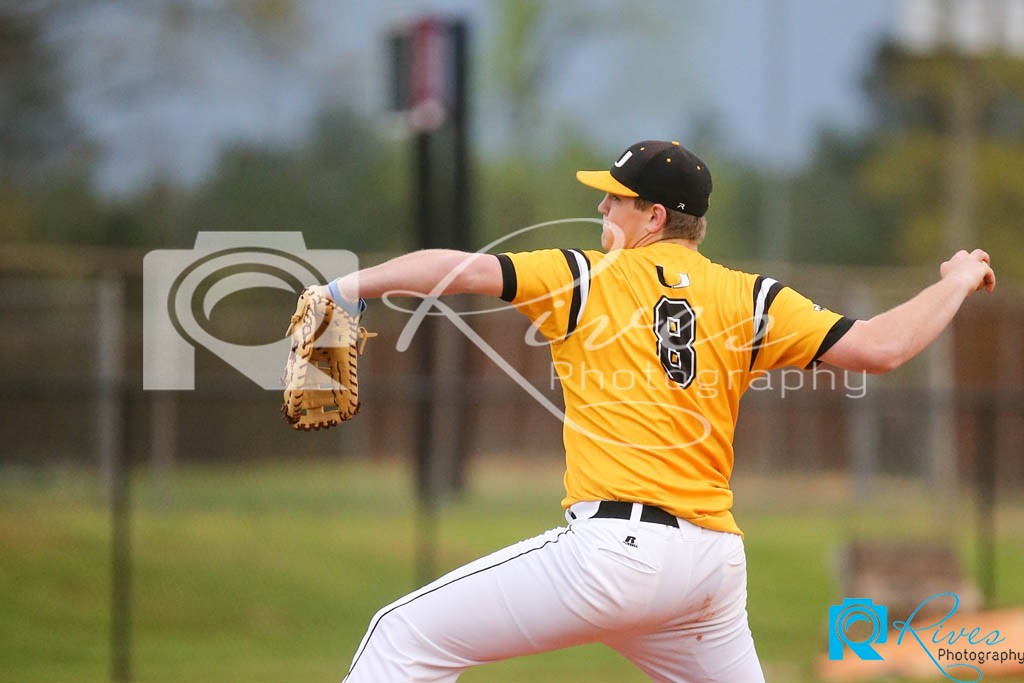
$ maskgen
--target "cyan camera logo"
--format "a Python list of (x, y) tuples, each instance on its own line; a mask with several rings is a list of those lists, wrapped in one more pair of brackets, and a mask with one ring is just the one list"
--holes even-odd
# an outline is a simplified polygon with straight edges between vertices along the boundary
[(207, 328), (211, 312), (218, 302), (230, 294), (252, 288), (277, 288), (298, 295), (304, 288), (359, 269), (357, 257), (347, 250), (307, 250), (301, 232), (199, 232), (192, 250), (160, 250), (148, 252), (144, 260), (143, 386), (147, 390), (192, 390), (195, 386), (195, 348), (206, 348), (264, 389), (280, 390), (281, 369), (288, 355), (291, 341), (285, 336), (267, 344), (239, 345), (218, 338)]
[(872, 646), (876, 643), (883, 643), (887, 640), (888, 622), (888, 611), (885, 605), (874, 604), (872, 600), (867, 598), (847, 598), (839, 605), (829, 606), (829, 660), (842, 660), (847, 647), (862, 660), (882, 660), (883, 658)]

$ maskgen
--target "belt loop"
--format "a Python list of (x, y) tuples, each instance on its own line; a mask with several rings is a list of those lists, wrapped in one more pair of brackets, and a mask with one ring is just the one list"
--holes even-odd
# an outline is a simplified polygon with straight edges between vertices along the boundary
[(597, 513), (599, 506), (599, 501), (580, 501), (570, 506), (566, 511), (566, 518), (568, 523), (576, 522), (592, 518)]
[(644, 505), (640, 503), (634, 502), (632, 505), (629, 521), (630, 521), (630, 527), (634, 529), (638, 527), (643, 513)]

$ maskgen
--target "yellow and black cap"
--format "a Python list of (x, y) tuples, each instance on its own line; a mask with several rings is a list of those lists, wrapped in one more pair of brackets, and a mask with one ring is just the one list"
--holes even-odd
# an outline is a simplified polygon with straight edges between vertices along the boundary
[(586, 185), (610, 193), (628, 197), (638, 197), (695, 216), (703, 216), (708, 210), (712, 185), (711, 174), (706, 164), (694, 154), (676, 142), (647, 140), (631, 145), (618, 159), (609, 171), (577, 171), (577, 180)]

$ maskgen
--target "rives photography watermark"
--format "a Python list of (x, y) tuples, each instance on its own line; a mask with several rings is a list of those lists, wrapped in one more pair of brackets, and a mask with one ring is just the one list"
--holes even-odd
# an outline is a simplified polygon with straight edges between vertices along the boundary
[(214, 307), (227, 296), (247, 290), (263, 288), (280, 289), (297, 295), (307, 287), (358, 270), (358, 258), (348, 250), (308, 250), (300, 232), (199, 232), (192, 250), (151, 250), (144, 259), (143, 278), (144, 313), (143, 334), (143, 387), (147, 390), (193, 390), (195, 386), (195, 350), (206, 348), (263, 389), (281, 389), (281, 370), (289, 352), (290, 340), (284, 336), (286, 320), (281, 323), (282, 337), (268, 343), (252, 345), (235, 344), (219, 338), (213, 333), (210, 320)]
[[(886, 642), (888, 633), (888, 610), (886, 606), (874, 604), (870, 598), (847, 598), (839, 605), (829, 606), (829, 658), (833, 660), (843, 659), (846, 649), (850, 650), (861, 660), (882, 660), (881, 656), (873, 645)], [(858, 633), (857, 625), (862, 625)]]
[(946, 679), (960, 683), (976, 683), (984, 678), (983, 665), (1024, 665), (1024, 649), (1009, 642), (999, 629), (984, 625), (985, 614), (959, 615), (960, 598), (956, 593), (942, 592), (925, 599), (903, 620), (892, 620), (890, 633), (889, 612), (887, 607), (868, 598), (848, 598), (828, 609), (829, 635), (829, 659), (834, 661), (846, 659), (847, 653), (860, 660), (881, 662), (896, 654), (897, 648), (904, 647), (930, 660)]
[[(801, 390), (842, 391), (845, 398), (860, 399), (867, 395), (867, 372), (840, 371), (819, 365), (809, 370), (786, 368), (773, 372), (755, 371), (751, 373), (741, 370), (722, 372), (699, 368), (694, 374), (694, 380), (685, 390), (694, 391), (702, 398), (713, 399), (724, 393), (730, 393), (746, 382), (745, 390), (777, 392), (780, 398)], [(638, 369), (619, 368), (611, 371), (602, 371), (583, 362), (577, 365), (555, 360), (550, 365), (549, 378), (549, 389), (555, 390), (563, 379), (575, 378), (583, 391), (589, 386), (599, 390), (631, 391), (638, 388), (651, 390), (684, 391), (682, 387), (664, 372), (662, 366), (649, 363)]]

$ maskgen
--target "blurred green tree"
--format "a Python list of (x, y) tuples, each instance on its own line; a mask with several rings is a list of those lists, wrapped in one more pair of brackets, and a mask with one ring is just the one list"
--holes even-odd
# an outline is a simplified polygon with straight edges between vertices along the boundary
[(84, 172), (88, 158), (66, 109), (65, 93), (56, 58), (44, 39), (43, 28), (47, 7), (42, 3), (0, 3), (0, 240), (15, 241), (52, 237), (69, 218), (93, 232), (102, 221), (84, 183), (69, 179)]
[(347, 111), (323, 112), (312, 136), (305, 145), (277, 148), (242, 144), (224, 152), (212, 179), (192, 192), (157, 186), (132, 203), (132, 209), (149, 231), (148, 243), (189, 247), (198, 231), (302, 231), (308, 245), (317, 248), (348, 248), (363, 251), (394, 251), (409, 248), (409, 215), (404, 156), (399, 145), (378, 139), (368, 122)]
[(893, 246), (899, 235), (899, 214), (880, 198), (868, 196), (862, 182), (863, 168), (875, 146), (870, 134), (845, 134), (834, 131), (824, 131), (819, 135), (813, 162), (793, 179), (790, 242), (791, 257), (794, 262), (860, 265), (887, 265), (897, 263), (893, 253)]
[(961, 248), (985, 247), (992, 255), (1002, 273), (1024, 275), (1024, 229), (1019, 218), (1024, 208), (1024, 187), (1018, 181), (1024, 171), (1024, 61), (1002, 52), (966, 54), (947, 47), (924, 53), (912, 52), (895, 43), (885, 43), (876, 51), (866, 88), (880, 125), (860, 170), (859, 181), (866, 196), (899, 216), (900, 233), (892, 242), (893, 253), (903, 264), (933, 261)]
[(73, 126), (66, 112), (64, 92), (54, 55), (43, 39), (42, 24), (45, 15), (38, 3), (5, 3), (0, 4), (0, 117), (0, 182), (22, 184), (38, 181), (41, 175), (68, 161), (69, 143), (74, 136)]

